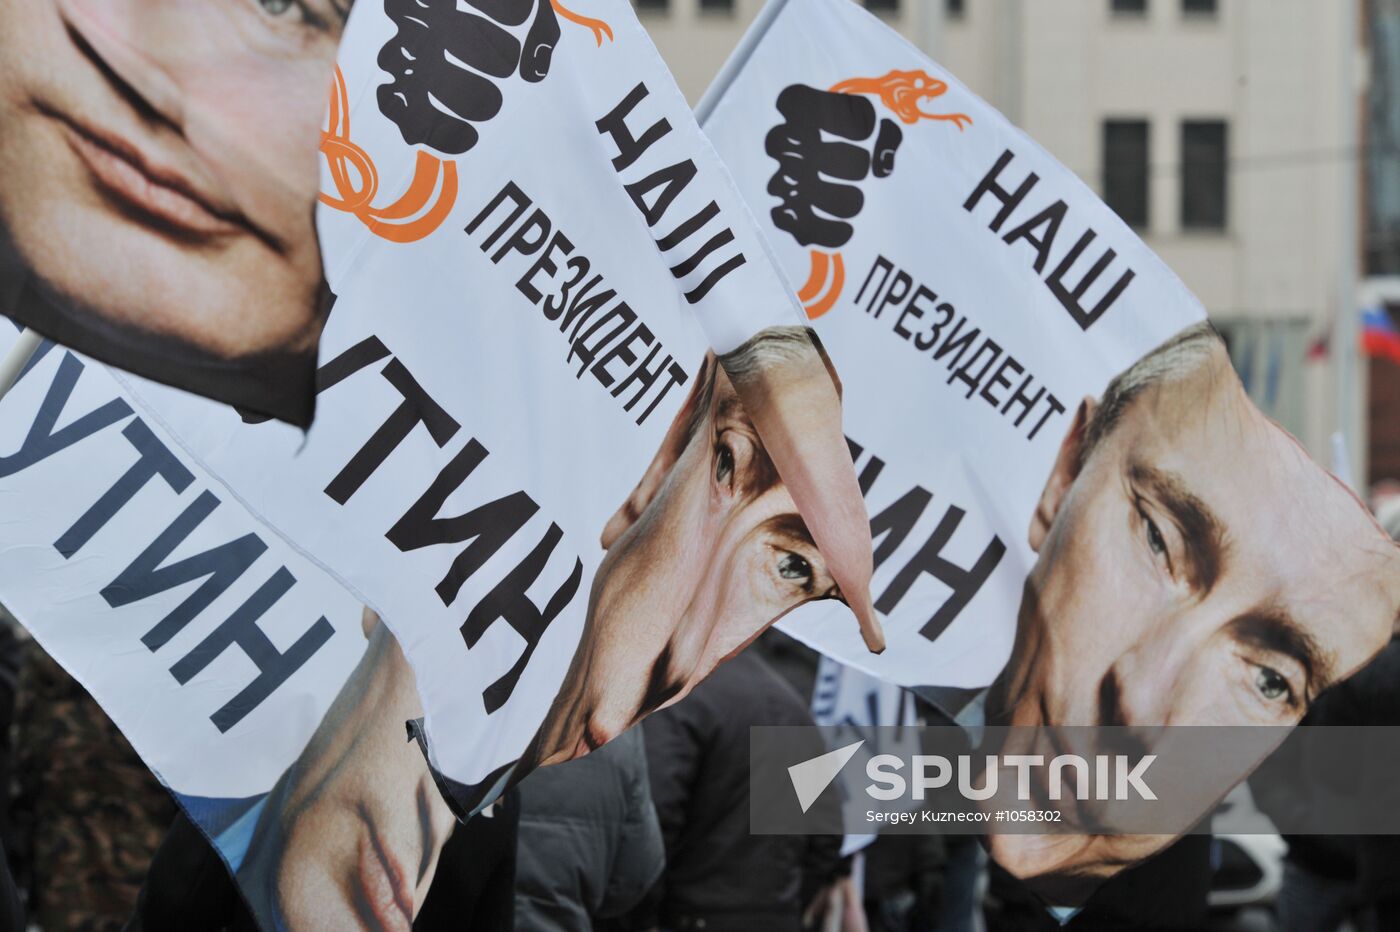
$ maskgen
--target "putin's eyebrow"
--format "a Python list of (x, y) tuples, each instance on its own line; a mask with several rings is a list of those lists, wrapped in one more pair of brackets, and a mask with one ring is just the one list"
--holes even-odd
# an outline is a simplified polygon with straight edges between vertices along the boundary
[(1330, 653), (1324, 650), (1313, 635), (1288, 612), (1276, 607), (1251, 612), (1234, 620), (1231, 625), (1231, 632), (1235, 639), (1263, 651), (1282, 654), (1295, 660), (1305, 671), (1310, 690), (1314, 695), (1333, 682), (1335, 675), (1334, 662)]
[(1182, 535), (1188, 582), (1199, 592), (1211, 591), (1220, 574), (1226, 550), (1226, 539), (1223, 524), (1209, 506), (1191, 491), (1178, 474), (1133, 461), (1129, 467), (1130, 480), (1136, 486), (1145, 489), (1169, 514)]
[(739, 485), (749, 496), (756, 496), (767, 491), (779, 482), (780, 478), (752, 421), (736, 394), (726, 392), (718, 399), (715, 416), (716, 427), (727, 424), (738, 426), (750, 437), (754, 447), (754, 453), (739, 479)]

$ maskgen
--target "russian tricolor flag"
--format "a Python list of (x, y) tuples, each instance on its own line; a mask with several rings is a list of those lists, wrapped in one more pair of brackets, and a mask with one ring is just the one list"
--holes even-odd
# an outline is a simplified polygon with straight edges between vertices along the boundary
[(1363, 310), (1361, 335), (1363, 351), (1369, 356), (1386, 358), (1400, 365), (1400, 331), (1390, 313), (1383, 306), (1374, 306)]

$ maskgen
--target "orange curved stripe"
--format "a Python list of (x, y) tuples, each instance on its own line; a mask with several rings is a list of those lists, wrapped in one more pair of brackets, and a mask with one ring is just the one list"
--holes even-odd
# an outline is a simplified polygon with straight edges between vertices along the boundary
[(798, 297), (804, 304), (817, 296), (827, 277), (829, 258), (827, 254), (817, 250), (810, 250), (810, 270), (808, 280), (798, 292)]
[(458, 189), (456, 166), (427, 152), (418, 152), (413, 176), (406, 191), (387, 206), (376, 208), (371, 205), (378, 191), (379, 175), (369, 154), (350, 139), (348, 92), (343, 73), (336, 67), (329, 105), (328, 127), (322, 134), (320, 149), (326, 159), (335, 193), (320, 192), (318, 200), (326, 206), (353, 214), (377, 236), (390, 241), (404, 243), (422, 239), (438, 228), (453, 207)]
[(816, 319), (830, 310), (838, 299), (844, 286), (844, 264), (841, 254), (837, 253), (832, 256), (833, 276), (828, 292), (819, 301), (804, 306), (809, 319)]
[(371, 211), (375, 217), (383, 221), (407, 219), (417, 214), (425, 208), (432, 197), (442, 169), (446, 163), (430, 154), (420, 151), (417, 155), (414, 175), (407, 190), (392, 204), (384, 208)]
[(429, 210), (418, 219), (407, 223), (385, 223), (373, 218), (374, 211), (369, 212), (372, 216), (368, 218), (363, 214), (359, 215), (376, 235), (388, 240), (401, 243), (416, 241), (430, 234), (441, 224), (453, 207), (458, 189), (456, 166), (453, 162), (440, 162), (443, 183), (437, 200)]
[[(321, 151), (327, 155), (333, 182), (340, 197), (336, 197), (323, 192), (319, 195), (321, 202), (333, 208), (355, 213), (371, 200), (377, 188), (377, 172), (368, 155), (360, 147), (349, 141), (323, 137)], [(347, 170), (347, 163), (353, 168), (360, 178), (360, 187), (356, 187)]]

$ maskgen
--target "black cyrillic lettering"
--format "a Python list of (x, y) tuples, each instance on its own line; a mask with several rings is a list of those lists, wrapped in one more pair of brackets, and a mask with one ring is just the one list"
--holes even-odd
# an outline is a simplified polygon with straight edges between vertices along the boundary
[(725, 277), (746, 263), (746, 257), (741, 253), (737, 253), (711, 271), (701, 283), (685, 294), (688, 303), (695, 304), (701, 300)]
[(965, 333), (960, 335), (963, 325), (967, 319), (960, 318), (941, 346), (935, 350), (932, 359), (937, 362), (950, 352), (956, 350), (956, 354), (948, 361), (948, 367), (950, 371), (959, 363), (964, 353), (980, 334), (980, 328), (974, 327)]
[(1116, 252), (1110, 248), (1089, 270), (1071, 292), (1065, 285), (1064, 278), (1080, 255), (1096, 236), (1095, 230), (1088, 229), (1046, 279), (1047, 286), (1081, 329), (1087, 331), (1111, 306), (1136, 276), (1132, 269), (1126, 269), (1116, 282), (1104, 295), (1091, 311), (1085, 311), (1082, 304), (1086, 292), (1116, 257)]
[(1013, 193), (998, 185), (997, 181), (1002, 171), (1013, 160), (1013, 154), (1009, 149), (1004, 151), (994, 166), (980, 182), (964, 203), (964, 210), (972, 212), (984, 194), (989, 193), (1001, 203), (1001, 207), (988, 226), (996, 233), (1015, 209), (1038, 181), (1038, 176), (1032, 171)]
[(877, 269), (883, 269), (884, 274), (880, 283), (872, 294), (871, 304), (867, 308), (867, 314), (873, 309), (873, 304), (883, 289), (894, 267), (891, 261), (881, 255), (877, 255), (866, 278), (856, 296), (854, 303), (858, 304)]
[(391, 359), (380, 374), (399, 392), (403, 400), (325, 489), (325, 494), (343, 506), (419, 424), (423, 425), (436, 445), (442, 448), (461, 427), (443, 408), (434, 401), (397, 359)]
[[(536, 209), (526, 221), (517, 228), (514, 232), (491, 257), (492, 263), (499, 263), (508, 252), (515, 251), (525, 255), (532, 255), (541, 248), (551, 232), (552, 224), (547, 214), (542, 209)], [(532, 230), (536, 235), (531, 238)]]
[(484, 220), (489, 216), (509, 197), (515, 205), (510, 215), (481, 245), (481, 252), (487, 252), (504, 232), (513, 225), (533, 202), (514, 182), (508, 182), (488, 204), (465, 228), (466, 234), (473, 234)]
[(574, 597), (582, 582), (582, 563), (576, 558), (572, 573), (550, 598), (543, 612), (536, 607), (526, 593), (539, 577), (562, 536), (562, 531), (552, 522), (544, 537), (525, 559), (504, 578), (473, 608), (460, 630), (467, 647), (472, 648), (497, 619), (503, 620), (526, 641), (525, 649), (510, 669), (482, 692), (487, 714), (493, 713), (507, 702), (547, 628)]
[[(535, 287), (533, 280), (542, 271), (546, 272), (552, 280), (558, 269), (552, 257), (556, 249), (566, 256), (573, 252), (574, 246), (561, 231), (556, 231), (541, 256), (517, 282), (516, 287), (532, 304), (539, 304), (543, 294)], [(550, 315), (546, 307), (546, 318), (553, 320), (558, 314)]]
[(1012, 395), (1001, 408), (1001, 413), (1005, 416), (1014, 405), (1019, 403), (1024, 409), (1015, 419), (1014, 424), (1019, 427), (1029, 413), (1039, 402), (1046, 392), (1046, 388), (1042, 385), (1034, 396), (1027, 396), (1024, 391), (1033, 380), (1033, 376), (1027, 375)]
[(1051, 416), (1057, 414), (1064, 413), (1065, 408), (1052, 393), (1047, 400), (1047, 410), (1028, 435), (1028, 439), (1033, 439)]
[[(989, 338), (985, 338), (967, 361), (956, 368), (950, 373), (947, 384), (951, 385), (955, 379), (963, 382), (969, 386), (965, 397), (970, 399), (976, 391), (982, 379), (1001, 355), (1001, 348), (997, 343)], [(990, 351), (991, 355), (978, 373), (974, 376), (969, 374), (971, 369), (983, 355), (984, 351)]]
[[(623, 187), (650, 227), (654, 227), (661, 219), (671, 204), (697, 174), (697, 167), (693, 161), (686, 160), (662, 168)], [(659, 192), (651, 204), (647, 203), (646, 196), (659, 188)]]
[(629, 401), (624, 404), (624, 411), (630, 411), (655, 382), (662, 371), (673, 362), (673, 357), (667, 354), (655, 368), (650, 368), (651, 361), (659, 354), (661, 344), (658, 340), (652, 347), (645, 359), (628, 373), (628, 374), (610, 393), (616, 398), (635, 382), (639, 388)]
[(72, 353), (65, 353), (26, 436), (17, 452), (0, 458), (0, 478), (9, 477), (57, 453), (132, 414), (132, 408), (122, 399), (114, 399), (78, 418), (60, 430), (53, 431), (58, 419), (63, 412), (84, 366)]
[[(625, 301), (619, 301), (616, 305), (594, 322), (590, 328), (573, 339), (565, 361), (570, 363), (577, 354), (581, 364), (576, 377), (581, 378), (585, 370), (593, 364), (598, 354), (623, 332), (635, 322), (637, 315)], [(607, 324), (614, 319), (618, 319), (617, 324), (589, 345), (588, 341)]]
[(871, 539), (880, 541), (873, 554), (875, 568), (879, 567), (905, 540), (932, 499), (932, 494), (921, 487), (916, 486), (870, 519)]
[(911, 316), (916, 320), (922, 318), (925, 309), (917, 304), (922, 298), (934, 303), (937, 299), (937, 294), (920, 284), (895, 322), (893, 328), (894, 332), (907, 341), (914, 335), (904, 327), (904, 321)]
[(913, 342), (917, 349), (925, 352), (933, 348), (940, 338), (943, 328), (955, 317), (955, 310), (951, 304), (943, 301), (933, 310), (941, 316), (941, 320), (936, 321), (930, 329), (926, 340), (915, 334)]
[(110, 607), (119, 608), (202, 578), (204, 582), (142, 637), (142, 643), (153, 652), (158, 650), (225, 592), (268, 548), (256, 534), (250, 533), (210, 549), (162, 566), (220, 503), (213, 493), (204, 490), (165, 530), (99, 593)]
[(621, 359), (624, 364), (630, 366), (636, 362), (637, 358), (631, 347), (632, 342), (640, 339), (644, 345), (651, 345), (655, 337), (645, 323), (639, 322), (630, 334), (621, 340), (601, 358), (592, 368), (592, 373), (599, 382), (606, 387), (612, 385), (616, 378), (607, 368), (613, 360)]
[[(552, 321), (558, 319), (563, 312), (568, 301), (572, 289), (584, 278), (590, 267), (590, 262), (586, 257), (578, 256), (570, 259), (566, 266), (574, 271), (573, 276), (566, 281), (560, 290), (557, 305), (552, 297), (545, 297), (543, 312), (545, 318)], [(596, 276), (595, 281), (600, 280), (602, 276)]]
[(615, 289), (606, 289), (596, 295), (589, 297), (595, 286), (603, 280), (601, 274), (595, 274), (574, 298), (560, 322), (560, 333), (565, 332), (573, 323), (573, 332), (567, 336), (570, 342), (576, 341), (583, 326), (596, 310), (612, 300), (616, 295)]
[(671, 272), (675, 278), (681, 279), (693, 273), (709, 255), (722, 246), (734, 241), (734, 235), (731, 229), (726, 227), (722, 229), (713, 236), (694, 254), (671, 268)]
[(638, 83), (615, 108), (594, 124), (601, 135), (610, 135), (618, 147), (619, 154), (611, 160), (615, 171), (621, 172), (631, 165), (652, 145), (672, 130), (670, 124), (662, 117), (645, 130), (640, 138), (635, 138), (626, 123), (626, 118), (631, 112), (649, 93), (644, 83)]
[(878, 319), (886, 306), (895, 305), (908, 296), (913, 282), (912, 277), (902, 269), (898, 271), (882, 299), (873, 312), (873, 316)]
[(211, 720), (221, 733), (226, 732), (254, 710), (328, 641), (334, 632), (333, 626), (323, 615), (284, 652), (280, 652), (256, 623), (295, 583), (295, 578), (287, 568), (281, 567), (257, 591), (207, 637), (171, 668), (171, 673), (181, 685), (186, 684), (231, 646), (238, 645), (259, 670), (254, 680), (211, 716)]
[(674, 385), (684, 385), (688, 379), (688, 375), (679, 363), (673, 362), (665, 370), (668, 377), (651, 403), (643, 413), (637, 418), (636, 423), (641, 425), (669, 392)]
[(476, 507), (459, 516), (444, 518), (437, 516), (448, 498), (461, 486), (488, 454), (484, 447), (473, 437), (439, 473), (430, 486), (385, 535), (400, 551), (407, 552), (434, 545), (472, 542), (453, 561), (447, 573), (435, 588), (444, 605), (450, 605), (456, 598), (465, 582), (538, 512), (538, 505), (522, 490)]
[[(1041, 273), (1047, 261), (1056, 235), (1067, 211), (1067, 204), (1061, 200), (1057, 200), (1047, 208), (1013, 230), (1004, 237), (1005, 243), (1012, 244), (1019, 239), (1023, 239), (1032, 245), (1037, 254), (1033, 266), (1037, 273)], [(1043, 236), (1035, 236), (1035, 232), (1041, 225), (1048, 225)]]
[(931, 536), (910, 561), (898, 573), (876, 602), (874, 607), (886, 614), (892, 612), (922, 573), (931, 575), (953, 590), (939, 609), (919, 631), (929, 641), (936, 640), (973, 598), (994, 570), (1005, 552), (1005, 546), (995, 534), (971, 569), (964, 569), (943, 558), (941, 552), (951, 539), (965, 513), (961, 508), (950, 506)]
[(663, 251), (668, 251), (684, 241), (700, 229), (718, 214), (718, 208), (715, 202), (711, 201), (695, 215), (679, 224), (674, 230), (657, 241), (659, 248)]
[(128, 503), (152, 479), (159, 475), (176, 494), (183, 492), (193, 481), (193, 475), (165, 445), (160, 442), (141, 419), (137, 418), (124, 428), (123, 435), (138, 453), (138, 459), (54, 544), (56, 550), (69, 560)]
[(992, 389), (999, 385), (1010, 389), (1011, 381), (1005, 374), (1008, 368), (1014, 369), (1016, 374), (1020, 374), (1025, 370), (1010, 354), (1006, 354), (991, 378), (982, 388), (980, 396), (996, 409), (1002, 404), (1001, 399), (992, 395)]

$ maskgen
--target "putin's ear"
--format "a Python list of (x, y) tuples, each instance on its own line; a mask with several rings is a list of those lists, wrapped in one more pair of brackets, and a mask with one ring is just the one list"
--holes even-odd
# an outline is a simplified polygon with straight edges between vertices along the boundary
[(653, 459), (633, 491), (608, 521), (601, 534), (600, 545), (606, 550), (640, 517), (658, 492), (683, 452), (689, 440), (690, 427), (697, 409), (710, 394), (708, 387), (714, 376), (715, 357), (712, 352), (706, 354), (699, 371), (693, 380), (691, 390), (686, 400), (677, 413)]
[(1055, 463), (1043, 489), (1030, 523), (1029, 542), (1032, 550), (1038, 553), (1046, 538), (1057, 514), (1083, 464), (1088, 429), (1098, 405), (1096, 399), (1087, 395), (1077, 407), (1072, 424), (1062, 440)]

